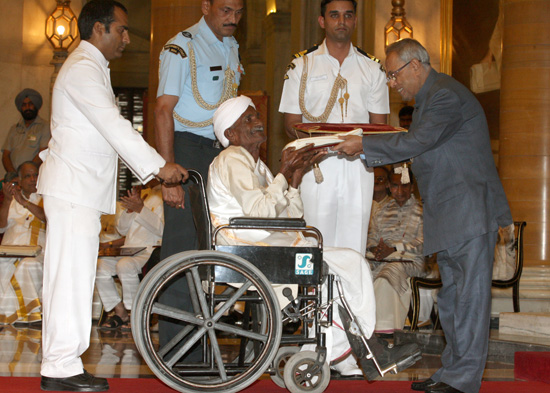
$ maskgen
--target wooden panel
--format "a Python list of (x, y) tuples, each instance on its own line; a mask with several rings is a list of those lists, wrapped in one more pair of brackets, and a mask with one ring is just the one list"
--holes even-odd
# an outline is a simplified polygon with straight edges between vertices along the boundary
[(542, 111), (538, 108), (523, 108), (520, 110), (514, 107), (506, 107), (501, 106), (500, 136), (510, 133), (521, 133), (530, 132), (534, 134), (543, 132), (550, 124), (550, 119), (546, 116), (546, 112)]
[[(517, 89), (511, 89), (508, 95), (501, 94), (501, 107), (506, 108), (512, 108), (517, 111), (528, 110), (533, 111), (537, 115), (537, 110), (539, 110), (538, 116), (543, 117), (550, 106), (550, 89), (541, 89), (543, 88), (532, 90), (524, 89), (516, 85)], [(522, 83), (519, 79), (516, 83)], [(501, 127), (503, 122), (501, 120)]]
[(545, 179), (548, 175), (548, 168), (549, 160), (547, 156), (541, 155), (534, 156), (514, 157), (516, 159), (507, 159), (500, 162), (499, 172), (501, 177), (505, 178), (534, 179)]
[(520, 162), (524, 157), (516, 157), (514, 156), (537, 155), (550, 155), (550, 132), (541, 132), (544, 130), (529, 132), (519, 132), (519, 129), (515, 129), (516, 133), (506, 133), (504, 136), (501, 129), (499, 153), (500, 157), (506, 156), (513, 163)]
[(547, 198), (546, 200), (530, 201), (527, 204), (525, 201), (521, 201), (509, 200), (509, 203), (512, 214), (513, 219), (517, 221), (521, 221), (534, 222), (544, 221), (548, 219), (548, 217), (541, 214), (541, 212), (550, 212), (550, 202)]
[(506, 177), (506, 174), (501, 173), (501, 178), (507, 197), (509, 201), (538, 201), (547, 199), (550, 194), (550, 179), (543, 178), (533, 179), (532, 178), (526, 179), (520, 179), (516, 178), (510, 179)]
[(201, 6), (201, 2), (196, 0), (151, 0), (151, 45), (149, 67), (149, 93), (148, 118), (149, 142), (154, 143), (154, 107), (158, 85), (159, 57), (160, 52), (165, 43), (172, 37), (179, 32), (197, 23), (202, 16)]
[[(547, 65), (548, 66), (542, 66), (536, 67), (524, 62), (520, 66), (511, 68), (509, 63), (502, 73), (502, 88), (507, 88), (512, 90), (516, 87), (514, 81), (519, 80), (521, 81), (520, 89), (529, 89), (533, 90), (546, 89), (550, 86), (550, 58)], [(546, 52), (550, 55), (550, 51)]]
[(508, 68), (514, 68), (518, 66), (527, 67), (531, 66), (536, 67), (548, 67), (550, 60), (550, 50), (541, 45), (517, 45), (519, 46), (508, 47), (503, 54), (504, 74), (505, 74)]
[(548, 116), (548, 108), (550, 104), (550, 25), (550, 0), (504, 0), (502, 4), (504, 13), (503, 54), (501, 97), (499, 170), (510, 205), (514, 219), (527, 221), (524, 240), (525, 266), (550, 265), (550, 162), (548, 158), (550, 151), (550, 120)]

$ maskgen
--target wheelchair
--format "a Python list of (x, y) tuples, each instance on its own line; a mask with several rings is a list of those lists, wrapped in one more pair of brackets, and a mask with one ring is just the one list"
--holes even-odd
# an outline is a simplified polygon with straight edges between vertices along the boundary
[[(399, 370), (396, 364), (382, 370), (369, 348), (366, 337), (361, 331), (343, 295), (341, 284), (323, 264), (322, 235), (316, 228), (306, 226), (305, 221), (300, 219), (263, 219), (235, 218), (227, 225), (212, 229), (203, 179), (197, 171), (189, 170), (188, 192), (198, 237), (198, 250), (179, 253), (165, 259), (152, 269), (143, 279), (136, 295), (131, 318), (133, 336), (138, 350), (154, 374), (164, 383), (179, 392), (238, 392), (249, 386), (265, 373), (269, 373), (276, 384), (294, 393), (319, 393), (324, 391), (330, 382), (330, 368), (326, 353), (325, 335), (321, 329), (332, 324), (333, 286), (334, 282), (342, 304), (339, 308), (352, 348), (359, 348), (361, 357), (374, 361), (378, 375)], [(267, 247), (244, 245), (217, 245), (216, 240), (220, 231), (227, 228), (248, 230), (299, 231), (316, 240), (316, 247)], [(163, 304), (161, 296), (165, 288), (176, 282), (187, 282), (190, 294), (190, 304), (185, 303), (180, 307), (173, 307)], [(181, 330), (169, 341), (160, 346), (157, 333), (151, 331), (152, 322), (157, 318), (181, 323)], [(288, 303), (281, 309), (273, 284), (283, 284), (282, 293)], [(283, 334), (283, 325), (301, 322), (301, 329), (291, 334)], [(228, 313), (236, 308), (242, 313), (242, 320), (230, 321), (227, 317)], [(316, 351), (299, 351), (303, 344), (314, 344)], [(297, 286), (296, 297), (290, 288), (291, 284)], [(186, 356), (192, 352), (198, 352), (200, 356)], [(322, 285), (326, 290), (326, 296), (321, 293)]]

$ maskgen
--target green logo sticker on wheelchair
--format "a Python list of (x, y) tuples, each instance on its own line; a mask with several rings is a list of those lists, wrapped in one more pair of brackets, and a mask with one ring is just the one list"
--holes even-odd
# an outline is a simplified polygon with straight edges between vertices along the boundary
[(313, 255), (309, 253), (297, 253), (295, 257), (295, 275), (313, 275), (314, 265), (312, 259)]

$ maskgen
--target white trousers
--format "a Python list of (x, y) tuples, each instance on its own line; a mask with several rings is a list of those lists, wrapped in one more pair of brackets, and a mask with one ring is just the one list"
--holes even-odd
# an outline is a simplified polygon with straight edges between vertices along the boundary
[(99, 244), (100, 220), (100, 211), (78, 205), (50, 196), (43, 196), (45, 211), (48, 223), (45, 252), (43, 297), (42, 358), (41, 375), (56, 378), (64, 378), (83, 373), (83, 367), (80, 356), (89, 347), (92, 317), (92, 302)]
[(372, 202), (374, 182), (374, 176), (359, 157), (349, 158), (342, 156), (330, 156), (322, 161), (319, 165), (324, 177), (324, 182), (316, 184), (312, 170), (306, 173), (303, 178), (300, 189), (304, 207), (304, 217), (308, 225), (318, 228), (322, 233), (325, 246), (350, 248), (365, 256), (369, 221)]
[[(407, 279), (408, 287), (406, 292), (400, 296), (385, 278), (381, 277), (374, 281), (374, 290), (376, 301), (376, 324), (375, 331), (381, 333), (390, 333), (394, 331), (403, 329), (411, 302), (412, 294), (409, 281)], [(418, 323), (421, 324), (429, 320), (432, 308), (434, 304), (434, 290), (429, 290), (421, 288), (419, 292), (420, 304), (420, 310)]]
[[(126, 310), (132, 310), (132, 304), (140, 282), (138, 276), (141, 272), (142, 268), (148, 260), (152, 252), (152, 248), (150, 247), (138, 254), (130, 257), (115, 258), (113, 257), (104, 257), (99, 259), (97, 268), (96, 285), (99, 294), (104, 307), (105, 311), (110, 312), (122, 299)], [(121, 298), (116, 287), (113, 276), (117, 275), (122, 285), (122, 291), (123, 297)]]
[(401, 297), (398, 293), (385, 278), (379, 277), (374, 282), (374, 289), (376, 301), (376, 324), (375, 331), (382, 333), (391, 333), (395, 330), (399, 330), (403, 329), (407, 316), (410, 305), (412, 293), (410, 287), (410, 283), (406, 292)]
[(40, 312), (42, 295), (43, 254), (36, 257), (30, 257), (21, 259), (13, 258), (0, 258), (0, 323), (9, 324), (16, 322), (32, 322), (41, 320), (41, 316)]

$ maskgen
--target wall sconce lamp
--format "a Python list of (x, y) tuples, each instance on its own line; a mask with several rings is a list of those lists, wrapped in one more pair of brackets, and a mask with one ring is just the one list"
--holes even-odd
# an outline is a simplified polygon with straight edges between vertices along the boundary
[(57, 0), (57, 6), (46, 19), (45, 28), (45, 33), (46, 37), (54, 49), (54, 55), (51, 63), (55, 68), (51, 80), (51, 87), (50, 91), (52, 91), (57, 75), (60, 69), (68, 55), (68, 49), (76, 39), (78, 35), (77, 19), (70, 7), (70, 0)]
[(47, 18), (45, 26), (45, 33), (48, 40), (55, 50), (67, 51), (68, 49), (76, 39), (78, 35), (77, 19), (70, 7), (70, 0), (57, 0), (57, 6)]
[(385, 27), (385, 47), (389, 46), (392, 43), (401, 39), (406, 38), (413, 38), (413, 29), (407, 20), (405, 16), (405, 9), (404, 11), (405, 0), (393, 0), (391, 1), (393, 8), (391, 14), (392, 16), (388, 22)]

